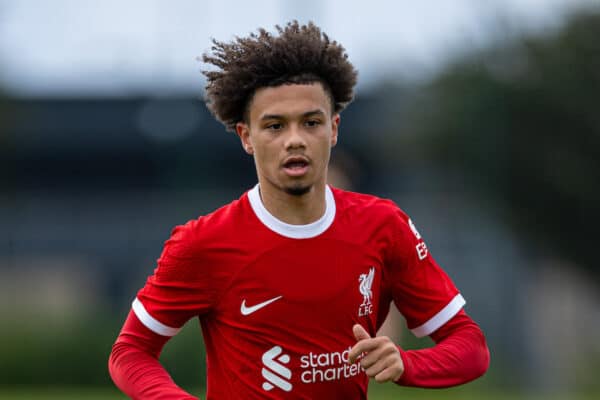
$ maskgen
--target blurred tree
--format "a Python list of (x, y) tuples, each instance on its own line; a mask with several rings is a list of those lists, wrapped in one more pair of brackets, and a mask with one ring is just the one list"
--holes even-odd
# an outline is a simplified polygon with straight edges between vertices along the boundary
[(432, 160), (437, 166), (450, 170), (467, 179), (466, 189), (472, 189), (486, 201), (494, 201), (496, 209), (503, 210), (515, 227), (543, 245), (538, 249), (548, 249), (575, 262), (600, 276), (600, 268), (596, 260), (595, 241), (598, 237), (597, 227), (600, 223), (600, 111), (600, 14), (576, 15), (559, 31), (545, 37), (528, 37), (466, 58), (455, 64), (428, 86), (414, 104), (410, 139), (416, 141), (423, 156)]

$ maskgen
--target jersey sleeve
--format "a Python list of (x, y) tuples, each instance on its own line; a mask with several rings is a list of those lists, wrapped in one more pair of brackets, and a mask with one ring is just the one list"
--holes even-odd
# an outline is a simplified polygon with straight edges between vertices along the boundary
[(391, 225), (392, 230), (388, 258), (389, 285), (391, 289), (393, 301), (406, 320), (408, 327), (415, 336), (420, 337), (427, 336), (434, 332), (458, 313), (466, 302), (452, 281), (431, 256), (428, 247), (413, 223), (401, 210), (397, 209)]
[(138, 293), (132, 305), (133, 311), (141, 322), (152, 331), (163, 336), (174, 336), (190, 318), (207, 313), (212, 307), (217, 290), (213, 277), (213, 272), (204, 260), (202, 241), (198, 237), (198, 221), (192, 221), (185, 225), (176, 227), (164, 247), (153, 274), (147, 280), (146, 284)]

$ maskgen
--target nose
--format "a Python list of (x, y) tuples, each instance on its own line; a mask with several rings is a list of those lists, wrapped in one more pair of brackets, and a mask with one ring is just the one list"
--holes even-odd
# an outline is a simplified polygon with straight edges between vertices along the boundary
[(286, 150), (295, 149), (301, 148), (302, 149), (306, 147), (306, 143), (304, 133), (301, 128), (296, 124), (291, 124), (289, 128), (286, 136), (285, 145)]

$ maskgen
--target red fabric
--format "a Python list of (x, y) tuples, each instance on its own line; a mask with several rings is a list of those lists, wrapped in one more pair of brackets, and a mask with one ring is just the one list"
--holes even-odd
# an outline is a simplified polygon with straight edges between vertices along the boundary
[[(404, 373), (396, 383), (403, 386), (438, 388), (454, 386), (468, 382), (484, 374), (489, 365), (489, 353), (483, 334), (478, 326), (465, 312), (463, 310), (430, 336), (437, 344), (429, 349), (401, 351), (405, 369)], [(133, 399), (197, 399), (176, 385), (157, 359), (168, 338), (155, 334), (143, 326), (133, 312), (131, 311), (113, 348), (109, 361), (109, 368), (112, 379), (121, 390)]]
[[(259, 194), (256, 188), (239, 200), (174, 230), (162, 253), (155, 271), (137, 295), (136, 314), (130, 315), (114, 347), (110, 363), (111, 375), (118, 387), (133, 398), (158, 399), (193, 398), (176, 385), (158, 361), (159, 354), (167, 340), (162, 325), (176, 329), (192, 318), (200, 318), (207, 357), (207, 400), (228, 399), (333, 398), (366, 399), (368, 378), (356, 364), (348, 365), (341, 358), (356, 343), (351, 327), (358, 322), (373, 336), (387, 314), (391, 300), (397, 304), (411, 329), (425, 325), (442, 311), (441, 322), (451, 319), (456, 310), (442, 312), (458, 294), (458, 290), (429, 253), (421, 236), (408, 217), (393, 202), (361, 194), (332, 190), (335, 206), (335, 220), (320, 234), (299, 239), (286, 236), (260, 219), (250, 196)], [(475, 324), (474, 328), (460, 327), (474, 337), (454, 339), (454, 331), (441, 328), (433, 335), (439, 343), (433, 355), (407, 352), (403, 356), (407, 365), (406, 382), (424, 386), (440, 386), (464, 382), (462, 359), (481, 349), (470, 343), (481, 333)], [(420, 366), (420, 359), (443, 359), (445, 352), (458, 359), (458, 373), (450, 369)], [(265, 302), (269, 304), (251, 312), (243, 311)], [(428, 380), (437, 373), (446, 381)]]
[[(237, 312), (233, 321), (221, 311), (231, 306), (236, 312), (247, 291), (265, 290), (264, 299), (272, 298), (291, 290), (282, 302), (292, 297), (311, 302), (343, 290), (347, 295), (342, 298), (345, 307), (335, 312), (340, 315), (365, 299), (359, 290), (344, 290), (344, 286), (358, 281), (360, 274), (369, 274), (371, 266), (375, 269), (372, 287), (372, 303), (393, 301), (405, 318), (410, 329), (423, 325), (447, 305), (459, 292), (455, 285), (430, 254), (423, 239), (408, 216), (393, 202), (367, 195), (343, 191), (333, 188), (336, 209), (335, 220), (329, 229), (317, 236), (298, 240), (282, 236), (268, 228), (258, 219), (250, 204), (248, 194), (210, 214), (176, 227), (165, 245), (155, 270), (137, 296), (148, 313), (156, 320), (169, 327), (181, 328), (188, 319), (218, 311), (227, 326), (239, 323)], [(330, 315), (312, 313), (312, 308), (303, 306), (299, 313), (292, 313), (287, 304), (284, 310), (297, 321), (315, 321), (314, 325), (322, 326), (333, 321)], [(265, 318), (269, 321), (280, 320), (282, 325), (269, 333), (280, 333), (275, 340), (284, 343), (290, 339), (284, 329), (291, 322), (270, 313), (268, 308)], [(374, 334), (388, 311), (380, 313), (382, 319), (371, 318), (363, 323)], [(233, 363), (224, 370), (229, 371), (244, 360), (237, 360), (237, 352), (227, 359)], [(232, 336), (224, 336), (225, 344), (242, 337), (238, 328)], [(312, 340), (314, 334), (300, 326), (298, 333), (307, 332), (305, 340)], [(333, 338), (335, 343), (353, 339), (351, 332), (344, 337)], [(256, 337), (253, 323), (245, 331), (251, 333), (250, 340)], [(362, 310), (361, 317), (376, 316), (367, 310)], [(259, 359), (265, 349), (261, 347), (255, 354)], [(306, 309), (310, 311), (306, 318), (301, 318)], [(209, 332), (215, 331), (212, 326), (206, 325)], [(358, 321), (344, 322), (351, 326)], [(265, 282), (273, 284), (267, 288)]]
[(479, 377), (487, 371), (490, 360), (489, 351), (483, 334), (479, 327), (462, 309), (460, 312), (430, 336), (437, 343), (434, 347), (418, 350), (400, 350), (405, 369), (404, 373), (396, 383), (403, 386), (409, 386), (429, 388), (443, 388), (463, 384)]
[(143, 325), (132, 311), (131, 311), (113, 348), (109, 360), (109, 369), (112, 379), (119, 388), (132, 399), (163, 400), (197, 399), (176, 385), (167, 372), (158, 360), (161, 350), (169, 338), (153, 333)]
[[(286, 231), (276, 224), (268, 225), (253, 199), (260, 201), (256, 187), (232, 203), (175, 229), (166, 244), (154, 272), (137, 295), (138, 302), (152, 319), (172, 328), (180, 328), (190, 318), (200, 318), (207, 357), (207, 398), (281, 399), (289, 389), (295, 398), (367, 398), (368, 377), (356, 366), (348, 368), (339, 356), (356, 343), (351, 327), (358, 322), (374, 335), (386, 315), (391, 301), (395, 301), (411, 329), (425, 324), (457, 296), (458, 289), (425, 249), (423, 240), (405, 213), (393, 202), (372, 196), (332, 189), (329, 210), (335, 206), (335, 219), (319, 234), (301, 239), (285, 236)], [(263, 356), (279, 346), (284, 359), (289, 358), (289, 363), (281, 363), (280, 385), (273, 385), (272, 378), (265, 377)], [(256, 312), (244, 314), (242, 305), (253, 306), (275, 298), (279, 299)], [(321, 360), (321, 365), (310, 365), (310, 358)], [(306, 233), (307, 228), (298, 227), (297, 233)], [(441, 319), (450, 319), (454, 313), (449, 313)], [(267, 373), (275, 371), (267, 366)], [(151, 330), (155, 325), (144, 325)]]

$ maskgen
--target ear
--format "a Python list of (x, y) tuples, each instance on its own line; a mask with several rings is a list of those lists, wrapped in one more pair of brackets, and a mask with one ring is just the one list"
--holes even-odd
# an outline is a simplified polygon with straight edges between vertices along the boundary
[(253, 155), (254, 151), (250, 139), (250, 130), (248, 124), (239, 121), (236, 125), (236, 132), (239, 137), (241, 141), (242, 146), (247, 154)]
[(333, 147), (337, 144), (338, 136), (338, 129), (340, 121), (340, 115), (338, 114), (334, 114), (332, 118), (331, 127), (332, 131), (331, 140), (331, 147)]

